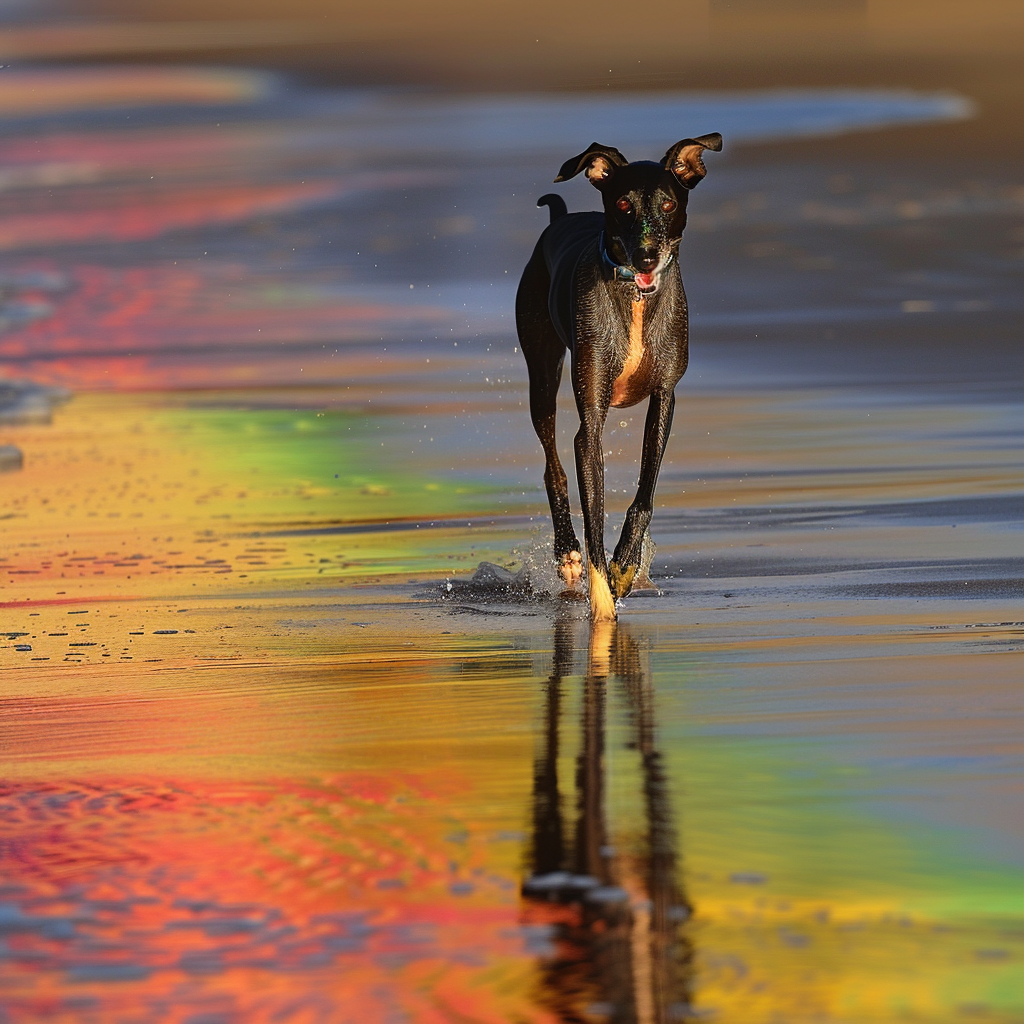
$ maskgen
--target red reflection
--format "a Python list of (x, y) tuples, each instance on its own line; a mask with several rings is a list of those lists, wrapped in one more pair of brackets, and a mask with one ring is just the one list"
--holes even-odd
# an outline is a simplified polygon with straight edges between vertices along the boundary
[(307, 184), (256, 186), (236, 186), (181, 190), (165, 190), (157, 197), (132, 197), (136, 200), (121, 204), (114, 195), (109, 202), (84, 209), (48, 209), (27, 213), (8, 213), (0, 218), (0, 249), (89, 241), (124, 242), (152, 238), (172, 229), (185, 229), (233, 222), (261, 214), (279, 213), (339, 195), (339, 186), (333, 182), (315, 182)]
[[(327, 289), (303, 288), (252, 278), (243, 267), (153, 267), (119, 270), (86, 266), (76, 268), (70, 291), (57, 297), (38, 295), (35, 301), (55, 304), (54, 312), (0, 337), (0, 355), (21, 374), (43, 382), (87, 389), (141, 389), (320, 382), (336, 379), (340, 368), (335, 359), (340, 346), (388, 331), (434, 326), (446, 320), (447, 313), (435, 307), (364, 302), (339, 297)], [(34, 293), (24, 292), (19, 298), (26, 303)]]
[(528, 964), (517, 929), (514, 889), (465, 853), (481, 843), (453, 845), (443, 837), (444, 816), (423, 812), (465, 786), (452, 777), (344, 775), (317, 783), (283, 780), (261, 783), (137, 780), (22, 783), (0, 789), (0, 838), (5, 864), (2, 914), (7, 944), (4, 1004), (12, 1019), (77, 1020), (86, 1004), (95, 1018), (186, 1020), (200, 1012), (240, 1013), (245, 1020), (450, 1020), (453, 1011), (477, 1021), (542, 1020), (517, 982), (497, 999), (484, 974), (514, 982)]

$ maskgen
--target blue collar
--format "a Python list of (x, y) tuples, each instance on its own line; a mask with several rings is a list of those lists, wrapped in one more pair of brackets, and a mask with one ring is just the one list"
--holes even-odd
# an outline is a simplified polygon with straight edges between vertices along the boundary
[[(605, 234), (602, 230), (599, 242), (599, 249), (603, 265), (611, 272), (613, 279), (633, 283), (637, 272), (627, 266), (616, 263), (609, 254), (605, 242)], [(662, 270), (667, 269), (671, 264), (674, 258), (674, 253), (670, 253), (669, 257)]]
[(607, 249), (604, 230), (602, 231), (599, 242), (599, 249), (602, 261), (604, 265), (611, 273), (613, 279), (633, 282), (635, 275), (635, 271), (624, 265), (617, 264), (610, 256)]

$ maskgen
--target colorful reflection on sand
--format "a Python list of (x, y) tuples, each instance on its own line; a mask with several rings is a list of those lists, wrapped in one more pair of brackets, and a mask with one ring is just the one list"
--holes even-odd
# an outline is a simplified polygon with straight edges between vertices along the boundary
[[(629, 600), (618, 627), (591, 632), (580, 607), (555, 600), (537, 452), (526, 421), (524, 375), (505, 319), (513, 274), (539, 226), (522, 218), (550, 174), (546, 137), (563, 117), (601, 115), (532, 98), (508, 106), (510, 140), (534, 114), (545, 120), (538, 151), (487, 161), (480, 103), (469, 110), (456, 159), (425, 147), (414, 167), (393, 160), (401, 130), (442, 125), (456, 103), (279, 93), (257, 75), (94, 71), (71, 102), (64, 71), (40, 95), (0, 94), (11, 127), (0, 149), (0, 354), (7, 374), (75, 390), (75, 398), (2, 386), (1, 571), (0, 983), (5, 1020), (145, 1021), (752, 1022), (1017, 1021), (1024, 1010), (1021, 797), (1020, 445), (1024, 429), (1019, 397), (983, 390), (899, 390), (886, 383), (816, 384), (783, 373), (751, 383), (751, 365), (696, 345), (655, 517), (659, 596)], [(695, 220), (698, 245), (723, 226), (760, 233), (768, 214), (739, 172)], [(629, 412), (609, 427), (609, 506), (618, 517), (629, 500), (642, 420)], [(809, 209), (804, 223), (877, 227), (902, 201), (902, 186)], [(1019, 200), (995, 187), (945, 198), (936, 217), (1000, 217)], [(741, 134), (807, 111), (778, 99), (714, 107)], [(847, 298), (822, 288), (820, 262), (797, 280), (805, 306), (842, 317)], [(155, 106), (133, 128), (116, 100), (140, 89)], [(526, 571), (511, 587), (471, 575), (482, 561)], [(879, 96), (837, 108), (877, 121)], [(879, 293), (864, 288), (863, 317), (878, 316)]]
[[(554, 954), (543, 959), (539, 1001), (558, 1021), (602, 1017), (610, 1020), (660, 1022), (685, 1019), (694, 1012), (694, 948), (683, 928), (693, 910), (683, 893), (668, 775), (657, 742), (653, 679), (641, 662), (645, 653), (625, 625), (595, 625), (589, 639), (588, 661), (583, 683), (577, 759), (575, 814), (566, 814), (559, 779), (561, 708), (566, 677), (574, 675), (574, 634), (577, 622), (563, 615), (555, 624), (552, 674), (547, 683), (542, 752), (535, 765), (530, 866), (532, 873), (523, 885), (527, 921), (551, 926)], [(635, 848), (624, 851), (613, 847), (605, 789), (605, 741), (609, 680), (616, 679), (624, 692), (633, 734), (626, 744), (640, 760), (642, 785), (634, 797), (643, 807), (645, 833)]]

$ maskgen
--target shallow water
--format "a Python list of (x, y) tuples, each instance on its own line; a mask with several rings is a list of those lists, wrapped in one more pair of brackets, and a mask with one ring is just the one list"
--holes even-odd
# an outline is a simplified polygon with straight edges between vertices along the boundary
[[(510, 289), (491, 285), (535, 237), (534, 211), (492, 184), (529, 178), (531, 164), (434, 166), (452, 185), (347, 178), (357, 157), (330, 147), (297, 148), (261, 107), (182, 111), (158, 131), (126, 129), (94, 110), (43, 124), (42, 159), (8, 136), (5, 160), (30, 167), (6, 201), (6, 366), (79, 391), (71, 402), (2, 429), (24, 466), (1, 476), (4, 784), (0, 804), (0, 980), (6, 1019), (221, 1021), (1020, 1021), (1024, 1010), (1021, 670), (1024, 647), (1021, 457), (1024, 417), (1019, 397), (990, 365), (950, 375), (937, 354), (921, 361), (917, 330), (939, 339), (950, 317), (973, 315), (980, 334), (1017, 310), (1009, 264), (964, 243), (964, 224), (1003, 219), (1019, 200), (1013, 182), (979, 182), (904, 217), (900, 205), (928, 197), (897, 175), (860, 194), (834, 182), (834, 168), (772, 165), (762, 173), (797, 196), (772, 219), (745, 170), (724, 168), (695, 194), (691, 300), (700, 315), (654, 518), (656, 594), (625, 600), (618, 628), (590, 631), (582, 604), (557, 599), (536, 444), (528, 428), (523, 368), (502, 318)], [(865, 347), (902, 330), (903, 348), (851, 373), (846, 341), (809, 358), (794, 310), (822, 309), (842, 326), (853, 303)], [(642, 420), (630, 409), (608, 425), (609, 542), (632, 495)], [(906, 256), (925, 226), (935, 263), (955, 258), (933, 238), (958, 235), (957, 273), (919, 277), (858, 264), (873, 231)], [(61, 161), (87, 140), (92, 179), (47, 185), (38, 160)], [(525, 573), (528, 593), (464, 586), (482, 560)], [(729, 324), (739, 307), (791, 333), (760, 347)], [(347, 98), (303, 99), (330, 125)], [(980, 252), (989, 260), (984, 296), (969, 274)], [(848, 271), (812, 264), (827, 251)]]

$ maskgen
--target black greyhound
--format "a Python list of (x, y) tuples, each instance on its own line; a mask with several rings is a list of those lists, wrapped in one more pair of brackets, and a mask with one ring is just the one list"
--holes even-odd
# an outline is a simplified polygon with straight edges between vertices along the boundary
[[(674, 388), (687, 369), (688, 313), (678, 262), (678, 248), (685, 225), (688, 194), (706, 175), (701, 152), (721, 149), (722, 137), (716, 133), (679, 141), (668, 150), (662, 162), (628, 162), (617, 149), (596, 144), (564, 163), (555, 182), (565, 181), (582, 171), (602, 195), (604, 211), (571, 214), (558, 194), (544, 195), (537, 204), (549, 206), (552, 220), (539, 239), (521, 280), (516, 299), (517, 328), (529, 375), (531, 418), (546, 455), (545, 483), (554, 525), (556, 562), (567, 584), (572, 588), (582, 575), (580, 546), (571, 521), (566, 475), (557, 456), (555, 432), (556, 401), (566, 349), (572, 353), (571, 378), (581, 425), (575, 439), (576, 466), (584, 520), (591, 616), (596, 621), (616, 618), (613, 594), (624, 597), (649, 566), (649, 531), (655, 487), (673, 416)], [(628, 512), (609, 568), (604, 547), (604, 457), (601, 435), (609, 407), (630, 407), (649, 397), (637, 494)]]

